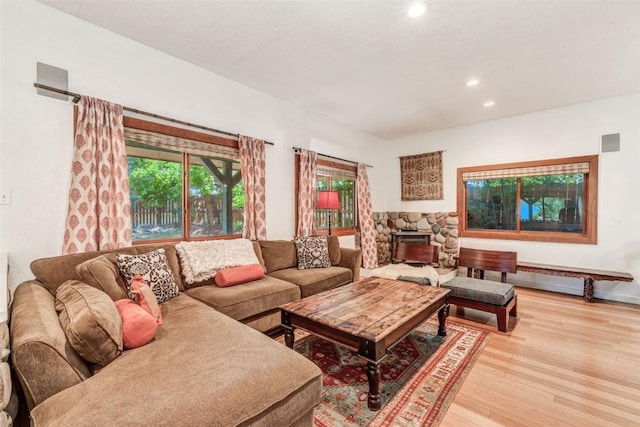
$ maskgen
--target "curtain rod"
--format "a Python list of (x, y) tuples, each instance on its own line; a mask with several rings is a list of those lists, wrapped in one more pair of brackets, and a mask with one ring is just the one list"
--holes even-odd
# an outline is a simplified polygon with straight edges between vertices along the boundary
[[(129, 107), (123, 106), (123, 110), (130, 112), (148, 116), (170, 122), (184, 125), (190, 127), (222, 134), (238, 138), (239, 134), (229, 132), (192, 123), (144, 111)], [(71, 92), (53, 87), (37, 83), (34, 83), (34, 87), (73, 97), (72, 101), (75, 105), (80, 99), (81, 95), (76, 93)], [(270, 145), (276, 145), (272, 142), (268, 141), (264, 141), (265, 144)]]
[[(356, 162), (349, 160), (336, 157), (328, 155), (318, 153), (318, 155), (336, 160), (342, 161), (358, 165), (358, 162)], [(298, 153), (302, 150), (302, 148), (296, 147), (292, 147), (295, 152)], [(365, 164), (365, 166), (372, 168), (374, 167), (368, 164)]]

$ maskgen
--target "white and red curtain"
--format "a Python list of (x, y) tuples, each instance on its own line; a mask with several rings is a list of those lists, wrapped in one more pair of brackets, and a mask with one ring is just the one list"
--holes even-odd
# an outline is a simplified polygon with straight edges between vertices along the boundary
[(376, 237), (376, 232), (372, 214), (372, 206), (370, 188), (368, 180), (366, 164), (358, 164), (357, 169), (357, 176), (356, 180), (357, 190), (358, 221), (361, 234), (361, 241), (362, 259), (363, 267), (370, 269), (378, 267)]
[(266, 230), (265, 187), (265, 141), (241, 135), (238, 140), (241, 165), (241, 170), (245, 193), (243, 237), (247, 239), (256, 240), (263, 240), (267, 238)]
[(132, 242), (128, 172), (123, 123), (123, 107), (101, 100), (83, 96), (78, 104), (68, 210), (63, 248), (63, 254), (102, 250), (109, 250), (130, 246)]
[(317, 178), (317, 153), (307, 150), (301, 149), (298, 154), (299, 163), (298, 190), (297, 198), (298, 206), (298, 218), (297, 222), (296, 235), (302, 237), (311, 235), (313, 232), (315, 221), (316, 184)]

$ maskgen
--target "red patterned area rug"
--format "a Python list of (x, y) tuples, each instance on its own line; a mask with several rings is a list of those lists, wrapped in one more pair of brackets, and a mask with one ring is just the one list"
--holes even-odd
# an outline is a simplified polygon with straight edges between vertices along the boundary
[(477, 358), (488, 341), (491, 333), (450, 321), (447, 322), (447, 337), (437, 337), (437, 320), (431, 318), (417, 328), (394, 347), (381, 364), (381, 410), (374, 412), (367, 408), (368, 386), (365, 362), (349, 350), (306, 333), (296, 334), (294, 349), (321, 367), (323, 374), (323, 393), (321, 402), (315, 409), (315, 427), (365, 426), (438, 426), (449, 406)]

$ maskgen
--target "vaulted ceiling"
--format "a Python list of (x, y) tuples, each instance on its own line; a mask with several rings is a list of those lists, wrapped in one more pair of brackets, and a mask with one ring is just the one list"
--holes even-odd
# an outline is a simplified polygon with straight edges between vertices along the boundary
[[(452, 127), (583, 102), (640, 92), (640, 1), (430, 0), (428, 13), (415, 19), (406, 16), (410, 1), (318, 0), (237, 1), (173, 0), (156, 1), (126, 0), (41, 0), (47, 5), (256, 89), (293, 102), (380, 137), (389, 138)], [(480, 82), (470, 88), (464, 84), (472, 78)], [(482, 107), (489, 100), (496, 102), (492, 107)]]

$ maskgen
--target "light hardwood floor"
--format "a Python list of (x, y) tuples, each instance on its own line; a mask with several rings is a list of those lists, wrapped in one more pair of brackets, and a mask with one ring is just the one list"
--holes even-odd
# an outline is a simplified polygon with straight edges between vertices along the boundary
[(580, 426), (640, 426), (640, 307), (634, 305), (600, 301), (590, 304), (577, 297), (517, 287), (518, 299), (518, 320), (510, 318), (508, 334), (497, 332), (495, 316), (480, 312), (466, 309), (465, 319), (456, 318), (454, 306), (449, 319), (493, 331), (492, 336), (455, 398), (440, 426)]

